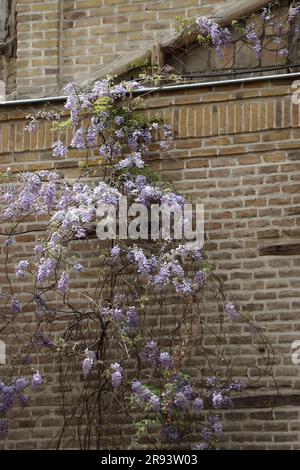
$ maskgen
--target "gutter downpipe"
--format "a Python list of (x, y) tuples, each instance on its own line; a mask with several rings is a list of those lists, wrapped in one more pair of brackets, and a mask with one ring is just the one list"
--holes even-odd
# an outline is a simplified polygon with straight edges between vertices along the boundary
[[(293, 73), (254, 77), (241, 78), (237, 79), (231, 79), (216, 81), (201, 82), (193, 83), (169, 85), (164, 85), (153, 87), (144, 87), (134, 92), (135, 94), (148, 93), (153, 93), (163, 91), (167, 91), (188, 89), (192, 89), (223, 86), (237, 84), (241, 84), (254, 83), (264, 81), (269, 81), (293, 78), (300, 78), (300, 72), (295, 72)], [(55, 102), (67, 100), (67, 96), (62, 95), (58, 96), (54, 96), (38, 98), (4, 101), (0, 101), (0, 107), (9, 106)]]

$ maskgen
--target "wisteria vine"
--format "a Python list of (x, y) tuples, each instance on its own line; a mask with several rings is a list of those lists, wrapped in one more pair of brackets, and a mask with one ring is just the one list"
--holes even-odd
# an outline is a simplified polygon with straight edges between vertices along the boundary
[[(103, 449), (110, 446), (120, 448), (155, 447), (209, 449), (218, 447), (223, 434), (219, 410), (234, 406), (234, 396), (247, 387), (241, 377), (235, 378), (230, 353), (230, 327), (240, 321), (247, 322), (234, 302), (226, 300), (222, 285), (201, 249), (191, 249), (185, 241), (163, 240), (112, 240), (101, 243), (95, 236), (96, 210), (104, 204), (110, 204), (117, 208), (121, 197), (126, 196), (129, 201), (142, 203), (149, 208), (152, 203), (164, 203), (171, 207), (184, 204), (185, 199), (160, 180), (148, 167), (154, 145), (158, 145), (163, 156), (172, 145), (173, 135), (171, 127), (159, 118), (149, 118), (142, 112), (141, 97), (134, 94), (142, 85), (135, 81), (116, 83), (110, 77), (82, 90), (72, 83), (66, 86), (67, 100), (64, 108), (69, 114), (47, 111), (33, 117), (27, 131), (34, 132), (40, 120), (51, 119), (57, 136), (52, 149), (54, 159), (67, 159), (70, 151), (86, 152), (86, 158), (79, 163), (80, 177), (71, 182), (58, 171), (25, 172), (15, 178), (9, 170), (2, 175), (5, 186), (1, 194), (3, 205), (2, 218), (5, 223), (4, 243), (6, 287), (2, 294), (3, 334), (14, 332), (17, 338), (27, 338), (8, 368), (8, 375), (0, 384), (0, 433), (2, 438), (8, 434), (8, 418), (10, 410), (19, 401), (25, 406), (29, 395), (46, 386), (51, 375), (59, 377), (59, 392), (63, 424), (56, 438), (56, 448), (64, 446), (66, 432), (76, 418), (78, 447)], [(30, 221), (44, 220), (31, 254), (18, 259), (12, 271), (13, 252), (18, 234), (31, 232)], [(199, 349), (193, 372), (188, 368), (195, 346)], [(51, 358), (51, 369), (43, 370), (43, 357)], [(28, 363), (32, 374), (31, 381), (23, 376), (28, 370)], [(214, 313), (205, 312), (207, 303), (214, 306)], [(221, 42), (227, 41), (227, 31), (219, 35)], [(261, 370), (270, 373), (270, 361)], [(262, 332), (256, 328), (257, 335), (265, 342)], [(26, 287), (20, 290), (18, 282)], [(244, 341), (252, 343), (251, 336)]]

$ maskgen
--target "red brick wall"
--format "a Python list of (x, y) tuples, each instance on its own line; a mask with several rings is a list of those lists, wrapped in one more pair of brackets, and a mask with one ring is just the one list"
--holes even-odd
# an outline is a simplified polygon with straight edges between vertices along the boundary
[[(234, 409), (223, 413), (227, 415), (224, 448), (300, 449), (299, 405), (300, 401), (300, 367), (291, 363), (291, 343), (300, 338), (300, 304), (299, 299), (300, 245), (300, 151), (300, 107), (292, 104), (292, 78), (250, 84), (162, 91), (148, 98), (148, 112), (161, 116), (175, 127), (176, 141), (167, 158), (157, 158), (152, 166), (159, 170), (164, 178), (171, 180), (179, 191), (188, 194), (193, 200), (205, 203), (207, 240), (206, 247), (209, 260), (215, 264), (217, 273), (224, 279), (229, 297), (239, 303), (244, 312), (250, 312), (257, 324), (268, 337), (274, 349), (274, 373), (280, 392), (278, 396), (271, 377), (264, 375), (258, 383), (254, 382)], [(31, 139), (23, 133), (26, 114), (30, 113), (31, 107), (0, 107), (1, 132), (0, 157), (1, 168), (10, 166), (13, 171), (47, 168), (59, 168), (68, 177), (76, 177), (78, 157), (73, 154), (65, 161), (54, 161), (50, 151), (52, 136), (47, 122)], [(50, 384), (42, 394), (38, 395), (34, 406), (25, 411), (24, 424), (20, 423), (14, 438), (6, 443), (7, 448), (42, 448), (48, 445), (57, 428), (59, 421), (55, 390)], [(231, 338), (237, 373), (250, 366), (249, 372), (253, 375), (253, 366), (264, 361), (263, 352), (258, 351), (256, 361), (237, 335), (249, 333), (238, 328)], [(31, 247), (33, 237), (24, 240), (20, 238), (14, 256), (24, 255)], [(34, 431), (27, 425), (38, 413), (43, 414)], [(266, 254), (277, 245), (277, 254)], [(197, 357), (191, 363), (196, 367)], [(0, 280), (5, 283), (3, 275)]]
[(166, 38), (174, 29), (174, 20), (177, 15), (190, 17), (208, 13), (212, 7), (220, 2), (213, 0), (164, 0), (160, 1), (120, 0), (50, 0), (43, 2), (36, 0), (17, 1), (17, 34), (18, 40), (17, 63), (17, 94), (22, 97), (47, 96), (55, 94), (66, 83), (95, 72), (101, 72), (102, 68), (120, 57), (137, 50), (151, 51), (152, 46)]

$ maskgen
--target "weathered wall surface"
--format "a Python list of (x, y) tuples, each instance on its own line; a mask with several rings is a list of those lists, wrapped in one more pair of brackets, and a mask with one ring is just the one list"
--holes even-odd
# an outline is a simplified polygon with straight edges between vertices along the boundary
[[(300, 339), (300, 304), (299, 300), (300, 248), (300, 152), (300, 106), (292, 104), (292, 79), (251, 84), (163, 91), (148, 98), (148, 112), (162, 116), (175, 127), (176, 141), (168, 159), (154, 161), (153, 166), (161, 171), (164, 178), (172, 180), (178, 190), (205, 204), (207, 241), (206, 246), (209, 260), (215, 263), (217, 272), (225, 280), (229, 298), (238, 302), (244, 312), (250, 312), (256, 323), (268, 337), (274, 349), (274, 373), (280, 392), (278, 396), (271, 377), (265, 376), (245, 393), (233, 410), (224, 412), (228, 416), (224, 448), (300, 449), (300, 366), (291, 364), (291, 342)], [(0, 163), (2, 168), (9, 166), (14, 171), (57, 168), (69, 177), (76, 177), (78, 159), (73, 152), (67, 160), (55, 161), (51, 154), (52, 136), (49, 123), (45, 123), (37, 134), (30, 137), (24, 134), (25, 117), (32, 108), (0, 107), (1, 132)], [(50, 382), (34, 398), (31, 407), (23, 411), (24, 415), (10, 441), (5, 444), (7, 448), (42, 448), (48, 446), (57, 431), (60, 420), (55, 385)], [(254, 366), (265, 360), (263, 351), (257, 352), (256, 362), (237, 334), (231, 337), (237, 371), (250, 367), (250, 373), (255, 376)], [(11, 269), (15, 259), (28, 253), (37, 235), (33, 233), (19, 236), (15, 246)], [(34, 432), (30, 427), (39, 415)], [(1, 283), (5, 285), (5, 277), (1, 276)], [(192, 363), (197, 364), (197, 356)]]
[(17, 94), (22, 97), (47, 96), (57, 93), (64, 83), (102, 71), (103, 67), (108, 66), (114, 61), (119, 61), (132, 52), (151, 49), (154, 44), (159, 42), (174, 30), (174, 20), (177, 15), (190, 17), (209, 13), (210, 9), (220, 2), (213, 0), (164, 0), (160, 1), (120, 0), (50, 0), (43, 2), (36, 0), (17, 1), (18, 52), (17, 57)]

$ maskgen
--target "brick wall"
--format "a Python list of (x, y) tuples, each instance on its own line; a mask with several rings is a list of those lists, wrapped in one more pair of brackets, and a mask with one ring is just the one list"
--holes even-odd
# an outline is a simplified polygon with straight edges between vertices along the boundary
[(45, 2), (37, 0), (17, 1), (17, 30), (18, 41), (17, 64), (17, 95), (24, 97), (53, 95), (59, 91), (64, 83), (102, 71), (104, 66), (110, 64), (115, 60), (123, 59), (123, 55), (140, 50), (151, 50), (152, 46), (165, 38), (173, 29), (175, 16), (189, 16), (207, 14), (214, 5), (221, 3), (216, 0), (164, 0), (160, 1), (120, 0), (49, 0)]
[[(256, 323), (268, 337), (274, 350), (274, 374), (279, 389), (278, 393), (271, 377), (266, 375), (256, 382), (254, 368), (265, 360), (263, 351), (258, 350), (255, 360), (237, 334), (248, 335), (246, 330), (237, 331), (231, 338), (237, 372), (248, 367), (253, 383), (232, 411), (224, 411), (226, 422), (225, 448), (299, 449), (300, 445), (300, 367), (291, 363), (291, 343), (300, 338), (299, 286), (300, 262), (300, 182), (300, 107), (291, 103), (292, 78), (248, 84), (162, 91), (147, 98), (148, 113), (162, 116), (175, 127), (176, 142), (168, 157), (153, 160), (153, 167), (159, 170), (165, 179), (171, 180), (179, 191), (188, 194), (193, 200), (205, 203), (207, 240), (206, 245), (209, 260), (215, 264), (217, 273), (224, 279), (229, 297), (238, 302), (244, 312), (250, 312)], [(56, 168), (70, 178), (76, 177), (78, 173), (77, 163), (80, 156), (74, 151), (66, 161), (55, 161), (50, 153), (52, 136), (48, 122), (42, 126), (37, 135), (29, 136), (24, 134), (25, 116), (32, 110), (32, 106), (0, 106), (1, 131), (0, 152), (0, 167), (9, 167), (14, 171)], [(43, 448), (50, 445), (60, 420), (55, 385), (50, 382), (33, 400), (31, 407), (25, 410), (11, 439), (5, 444), (6, 448)], [(36, 234), (19, 238), (11, 262), (30, 250)], [(30, 427), (38, 415), (35, 431)], [(192, 363), (196, 367), (198, 357), (194, 357)], [(2, 275), (0, 282), (5, 285), (5, 279)]]

